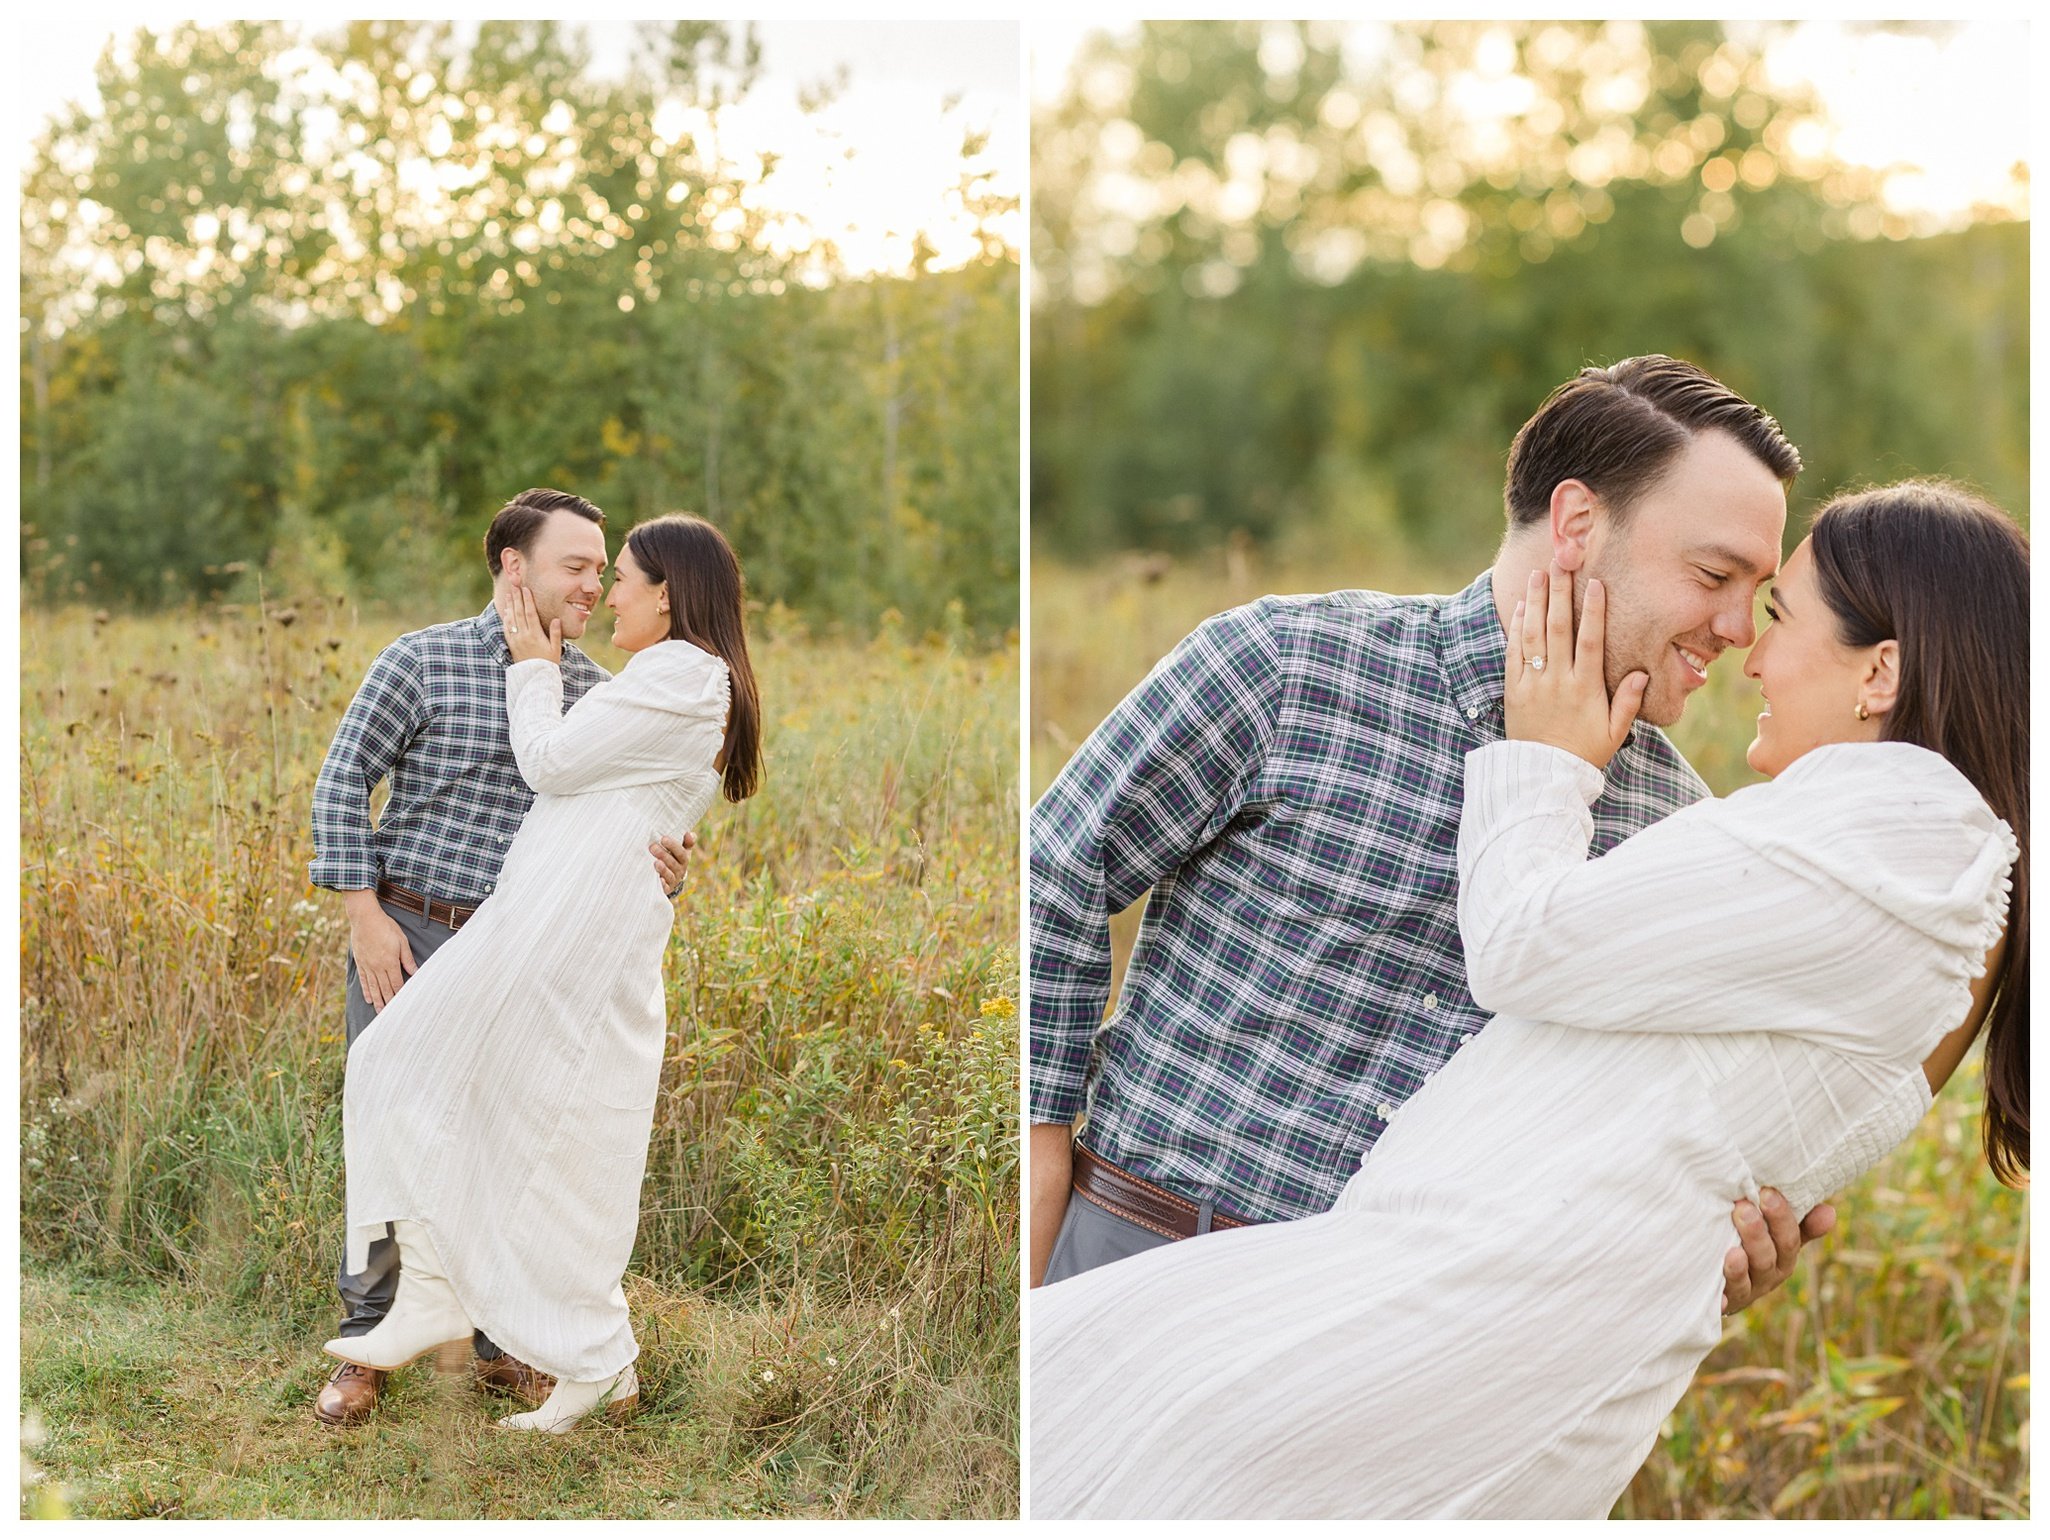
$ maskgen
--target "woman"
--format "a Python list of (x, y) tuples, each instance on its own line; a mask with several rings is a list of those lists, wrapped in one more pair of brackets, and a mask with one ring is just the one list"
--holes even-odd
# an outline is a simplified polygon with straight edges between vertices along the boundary
[(1909, 484), (1840, 499), (1822, 513), (1772, 588), (1769, 628), (1745, 666), (1766, 697), (1749, 763), (1777, 780), (1684, 810), (1590, 862), (1588, 809), (1641, 698), (1645, 675), (1603, 686), (1601, 585), (1589, 582), (1576, 649), (1568, 580), (1536, 578), (1510, 626), (1504, 703), (1510, 740), (1468, 755), (1459, 846), (1461, 930), (1474, 999), (1497, 1017), (1400, 1110), (1330, 1214), (1203, 1237), (1092, 1271), (1032, 1296), (1033, 1516), (1606, 1516), (1719, 1333), (1719, 1295), (1730, 1205), (1772, 1184), (1798, 1214), (1866, 1170), (1910, 1131), (1980, 1025), (1988, 1022), (1987, 1151), (2003, 1178), (2027, 1168), (2026, 543), (1999, 511), (1941, 485)]
[(391, 1221), (402, 1264), (394, 1306), (375, 1330), (324, 1344), (343, 1360), (387, 1370), (480, 1328), (505, 1349), (557, 1378), (553, 1392), (536, 1411), (501, 1419), (500, 1427), (565, 1431), (597, 1409), (622, 1416), (636, 1404), (635, 1347), (621, 1281), (631, 1251), (666, 1034), (661, 964), (674, 913), (641, 870), (650, 832), (694, 827), (721, 789), (734, 802), (754, 792), (760, 769), (760, 706), (744, 640), (742, 575), (727, 541), (704, 520), (675, 514), (641, 524), (627, 534), (608, 601), (627, 668), (562, 712), (560, 622), (540, 627), (531, 593), (517, 584), (499, 606), (511, 659), (505, 682), (511, 743), (522, 775), (538, 794), (507, 854), (496, 891), (360, 1035), (349, 1054), (344, 1106), (350, 1268)]

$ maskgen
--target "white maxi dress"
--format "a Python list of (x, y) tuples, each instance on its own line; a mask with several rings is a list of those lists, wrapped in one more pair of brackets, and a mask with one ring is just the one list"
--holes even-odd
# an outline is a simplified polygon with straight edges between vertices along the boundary
[(686, 642), (668, 639), (636, 653), (617, 677), (595, 686), (564, 714), (560, 667), (543, 659), (510, 664), (505, 678), (510, 740), (521, 774), (538, 795), (508, 850), (495, 891), (359, 1035), (348, 1056), (344, 1106), (348, 1267), (358, 1270), (388, 1221), (413, 1220), (425, 1226), (470, 1319), (503, 1349), (553, 1375), (581, 1381), (611, 1377), (637, 1355), (621, 1282), (635, 1239), (646, 1153), (666, 1040), (661, 964), (674, 914), (646, 853), (651, 839), (694, 828), (716, 797), (730, 686), (724, 661)]
[(1720, 1333), (1721, 1268), (1734, 1201), (1775, 1185), (1798, 1212), (1840, 1190), (1906, 1135), (1931, 1104), (1921, 1062), (1968, 1015), (1970, 987), (2003, 926), (2015, 838), (1962, 775), (1933, 753), (1905, 744), (1832, 745), (1806, 754), (1776, 781), (1685, 809), (1588, 861), (1598, 771), (1560, 749), (1510, 741), (1468, 755), (1459, 849), (1461, 928), (1474, 1000), (1496, 1016), (1401, 1108), (1329, 1214), (1180, 1241), (1030, 1294), (1031, 1516), (1606, 1517)]

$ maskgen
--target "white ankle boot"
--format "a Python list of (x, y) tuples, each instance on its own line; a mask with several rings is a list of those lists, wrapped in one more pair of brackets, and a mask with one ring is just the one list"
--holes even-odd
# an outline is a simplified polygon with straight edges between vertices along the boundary
[(397, 1369), (443, 1344), (461, 1341), (467, 1345), (474, 1329), (455, 1292), (424, 1228), (414, 1221), (396, 1221), (392, 1227), (400, 1253), (400, 1273), (394, 1301), (386, 1316), (368, 1333), (325, 1342), (324, 1351), (347, 1362), (383, 1370)]
[(567, 1433), (588, 1416), (599, 1415), (622, 1422), (637, 1406), (638, 1384), (631, 1365), (616, 1376), (594, 1382), (558, 1380), (547, 1401), (533, 1411), (500, 1418), (497, 1425), (503, 1429)]

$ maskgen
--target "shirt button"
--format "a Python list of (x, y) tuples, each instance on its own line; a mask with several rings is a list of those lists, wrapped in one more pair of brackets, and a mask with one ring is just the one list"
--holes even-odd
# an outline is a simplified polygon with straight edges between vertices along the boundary
[(1470, 1033), (1462, 1033), (1458, 1041), (1462, 1044), (1469, 1042), (1474, 1034)]
[(1384, 1101), (1377, 1106), (1377, 1115), (1384, 1121), (1392, 1116), (1392, 1106)]
[(1477, 720), (1481, 710), (1477, 707), (1470, 707), (1466, 709), (1465, 716), (1470, 720)]
[(1422, 1005), (1428, 1011), (1435, 1011), (1439, 1004), (1438, 997), (1431, 993), (1427, 993), (1423, 998)]

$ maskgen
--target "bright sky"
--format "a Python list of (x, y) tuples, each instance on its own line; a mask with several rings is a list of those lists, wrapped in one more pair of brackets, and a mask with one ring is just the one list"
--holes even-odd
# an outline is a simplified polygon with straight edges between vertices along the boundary
[[(1899, 212), (1953, 219), (1983, 201), (2008, 203), (2012, 196), (2010, 168), (2029, 161), (2030, 43), (2027, 24), (2017, 21), (1969, 21), (1955, 24), (1938, 36), (1877, 32), (1834, 21), (1805, 21), (1768, 56), (1768, 69), (1778, 82), (1806, 81), (1815, 87), (1836, 124), (1835, 153), (1849, 164), (1898, 169), (1886, 182), (1885, 201)], [(1072, 20), (1035, 24), (1030, 39), (1032, 92), (1035, 103), (1048, 103), (1060, 96), (1070, 62), (1096, 24)], [(1361, 53), (1372, 54), (1382, 28), (1360, 24)]]
[[(774, 150), (782, 159), (757, 194), (766, 206), (802, 210), (813, 232), (836, 241), (854, 271), (902, 270), (910, 260), (913, 234), (923, 228), (939, 250), (938, 266), (957, 265), (975, 252), (966, 220), (949, 211), (945, 197), (960, 173), (959, 148), (966, 131), (987, 131), (992, 190), (1016, 198), (1023, 192), (1025, 157), (1018, 26), (1008, 22), (756, 22), (762, 45), (762, 73), (754, 91), (725, 118), (727, 150)], [(83, 19), (61, 11), (33, 13), (16, 23), (22, 63), (16, 79), (19, 154), (65, 102), (93, 98), (93, 64), (110, 37), (139, 23)], [(609, 73), (625, 67), (633, 26), (626, 22), (585, 23), (597, 70)], [(847, 86), (827, 108), (808, 119), (798, 109), (799, 90), (832, 78), (844, 66)], [(1004, 232), (1016, 248), (1023, 240), (1015, 214)], [(317, 31), (336, 22), (305, 19), (301, 25)]]

